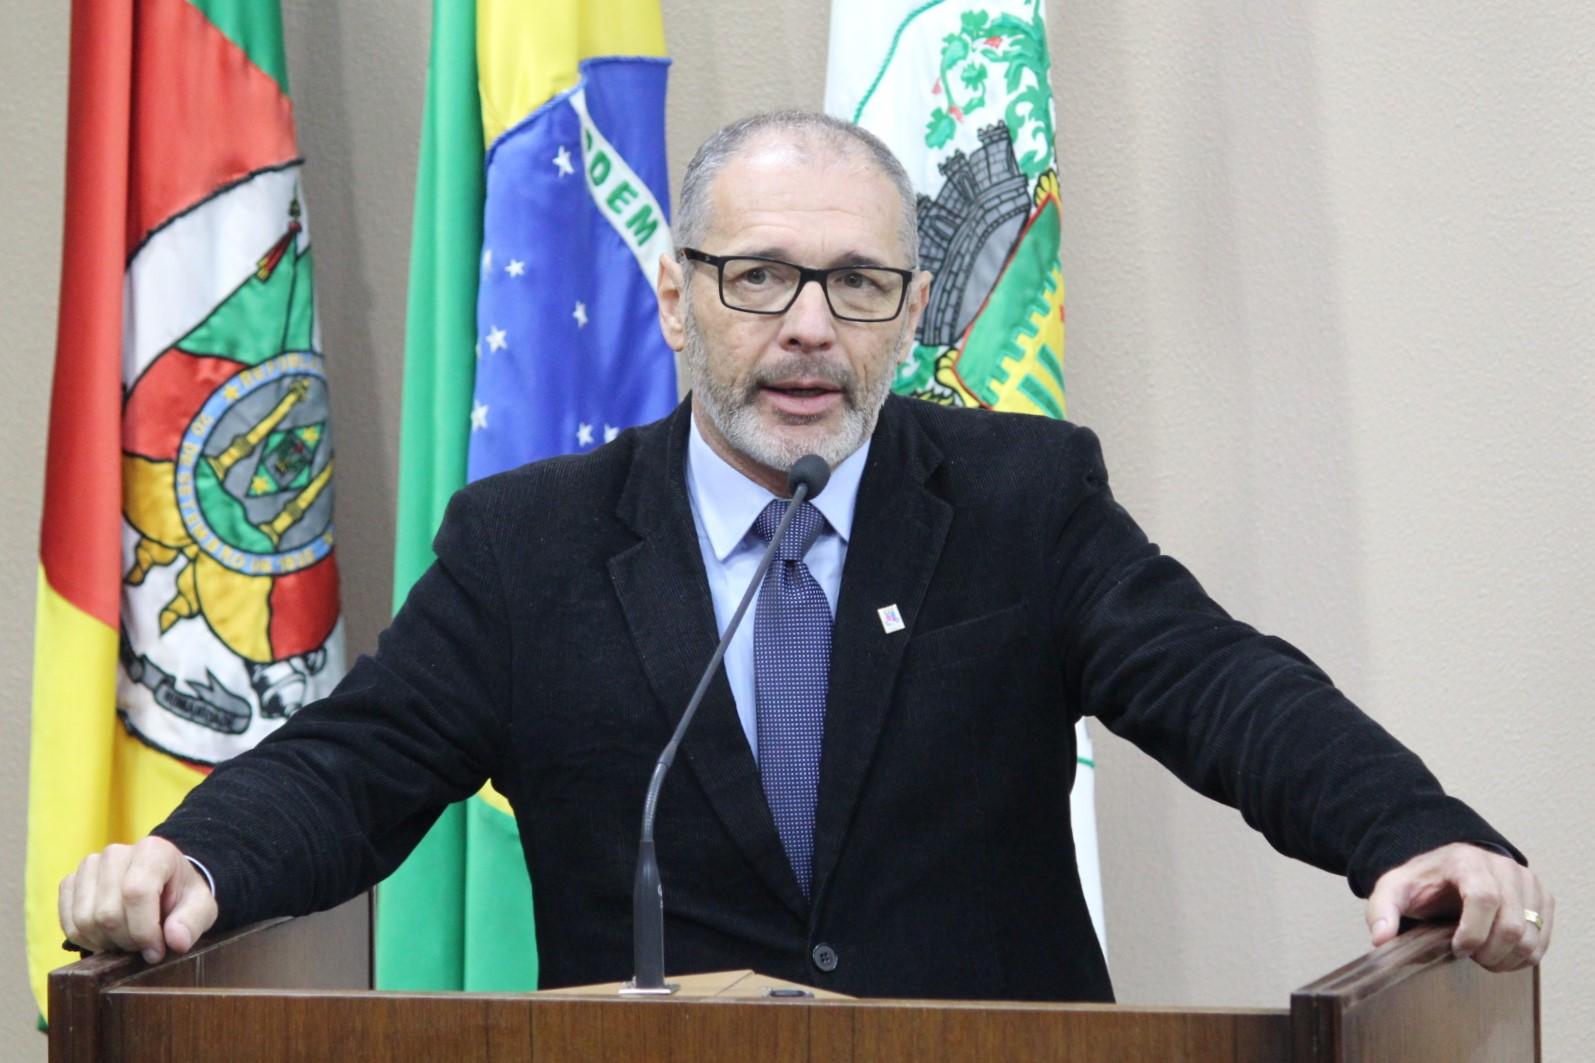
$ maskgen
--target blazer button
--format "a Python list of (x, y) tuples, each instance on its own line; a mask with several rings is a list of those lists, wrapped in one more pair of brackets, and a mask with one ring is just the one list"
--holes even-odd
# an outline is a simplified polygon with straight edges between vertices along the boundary
[(822, 943), (815, 946), (812, 951), (811, 956), (813, 963), (820, 971), (828, 973), (834, 971), (838, 965), (839, 959), (838, 954), (834, 948), (827, 944)]

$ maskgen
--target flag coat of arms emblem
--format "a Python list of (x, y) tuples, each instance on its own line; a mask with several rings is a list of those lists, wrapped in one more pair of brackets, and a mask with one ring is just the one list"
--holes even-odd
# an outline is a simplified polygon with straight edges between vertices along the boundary
[[(300, 199), (299, 162), (248, 177), (149, 238), (133, 259), (129, 289), (135, 300), (125, 355), (122, 455), (124, 549), (118, 709), (134, 734), (193, 763), (214, 764), (252, 745), (308, 701), (328, 693), (342, 669), (332, 515), (333, 462), (324, 363), (314, 309), (310, 247)], [(232, 289), (214, 294), (192, 277), (197, 268), (218, 287)], [(203, 254), (161, 246), (168, 240), (206, 249)], [(237, 246), (213, 247), (223, 233), (237, 234)]]
[(936, 274), (912, 353), (893, 382), (896, 391), (948, 405), (973, 406), (1064, 416), (1064, 284), (1059, 259), (1060, 206), (1053, 149), (1054, 123), (1048, 52), (1040, 3), (999, 0), (987, 3), (892, 3), (841, 5), (833, 16), (826, 96), (826, 111), (864, 126), (882, 138), (902, 159), (919, 194), (920, 267)]

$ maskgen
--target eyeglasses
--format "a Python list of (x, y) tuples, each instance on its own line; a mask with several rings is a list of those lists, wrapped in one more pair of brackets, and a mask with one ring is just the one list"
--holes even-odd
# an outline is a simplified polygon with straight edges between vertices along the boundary
[(679, 253), (688, 260), (713, 266), (717, 269), (720, 300), (728, 308), (753, 314), (780, 315), (792, 306), (805, 284), (812, 280), (820, 285), (834, 318), (856, 322), (885, 322), (896, 318), (904, 305), (908, 283), (913, 271), (881, 266), (844, 266), (825, 269), (810, 268), (771, 258), (752, 256), (716, 256), (691, 248), (681, 248)]

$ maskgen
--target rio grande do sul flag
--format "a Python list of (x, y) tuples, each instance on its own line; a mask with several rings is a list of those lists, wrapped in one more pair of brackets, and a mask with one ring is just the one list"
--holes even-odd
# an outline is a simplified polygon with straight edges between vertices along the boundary
[[(1059, 255), (1061, 218), (1055, 160), (1051, 70), (1041, 0), (881, 0), (832, 5), (825, 105), (827, 112), (858, 123), (882, 138), (902, 161), (919, 194), (920, 267), (936, 274), (912, 352), (899, 371), (893, 390), (945, 405), (978, 407), (1064, 417), (1064, 283)], [(1106, 946), (1094, 808), (1094, 760), (1083, 720), (1077, 727), (1079, 761), (1071, 801), (1077, 863), (1098, 939)]]
[(313, 297), (311, 248), (277, 4), (210, 0), (73, 0), (66, 201), (58, 336), (50, 419), (37, 608), (25, 904), (30, 978), (43, 1011), (46, 973), (63, 962), (56, 910), (57, 883), (86, 853), (145, 835), (215, 763), (246, 749), (335, 684), (343, 669), (332, 517), (333, 459), (322, 348)]

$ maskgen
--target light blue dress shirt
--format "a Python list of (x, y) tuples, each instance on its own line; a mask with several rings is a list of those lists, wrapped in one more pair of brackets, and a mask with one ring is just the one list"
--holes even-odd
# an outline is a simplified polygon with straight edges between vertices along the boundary
[[(751, 530), (756, 517), (776, 496), (732, 467), (704, 439), (694, 418), (690, 428), (686, 477), (691, 509), (715, 611), (718, 632), (722, 637), (767, 545)], [(869, 440), (834, 468), (825, 490), (812, 502), (828, 522), (804, 558), (808, 568), (824, 592), (834, 618), (859, 485), (869, 450)], [(723, 662), (742, 728), (756, 760), (758, 756), (753, 641), (755, 601), (728, 647)]]

